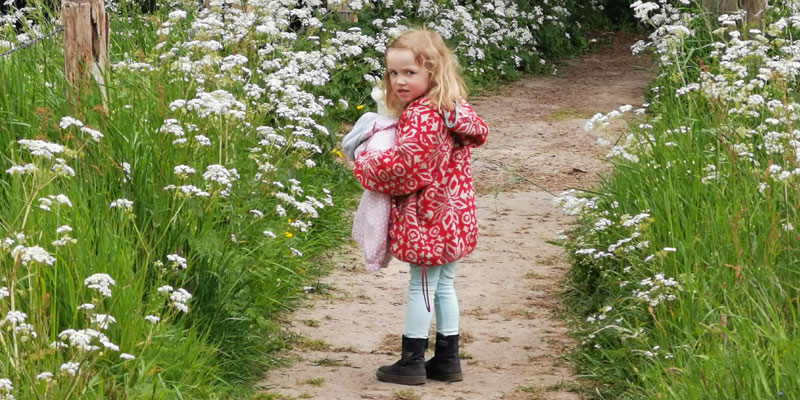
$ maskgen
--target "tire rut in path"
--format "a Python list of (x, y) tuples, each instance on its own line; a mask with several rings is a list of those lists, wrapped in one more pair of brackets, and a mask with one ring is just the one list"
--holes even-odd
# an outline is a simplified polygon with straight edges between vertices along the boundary
[(379, 366), (395, 362), (399, 354), (409, 276), (407, 264), (394, 260), (383, 272), (366, 272), (358, 249), (349, 245), (335, 255), (335, 270), (322, 280), (332, 288), (329, 293), (311, 296), (307, 305), (290, 315), (286, 329), (301, 336), (295, 350), (284, 355), (292, 360), (287, 367), (269, 371), (258, 387), (266, 393), (279, 394), (284, 398), (341, 399), (578, 399), (579, 383), (563, 356), (574, 346), (563, 323), (558, 319), (560, 283), (568, 265), (562, 248), (547, 243), (573, 222), (554, 207), (552, 195), (571, 187), (591, 187), (597, 174), (609, 168), (596, 139), (620, 134), (612, 131), (584, 132), (585, 120), (598, 112), (606, 113), (627, 103), (639, 107), (652, 76), (646, 69), (648, 60), (630, 55), (630, 47), (637, 38), (616, 33), (611, 44), (571, 61), (554, 76), (525, 78), (493, 93), (471, 99), (472, 103), (491, 128), (487, 144), (473, 152), (473, 170), (476, 184), (480, 238), (477, 250), (459, 263), (455, 283), (461, 308), (462, 362), (465, 380), (454, 384), (432, 381), (420, 386), (403, 386), (376, 381), (375, 371)]

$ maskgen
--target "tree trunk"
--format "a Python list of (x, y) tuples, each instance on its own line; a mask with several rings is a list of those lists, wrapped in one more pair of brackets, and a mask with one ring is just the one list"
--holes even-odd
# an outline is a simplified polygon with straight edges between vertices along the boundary
[(109, 26), (108, 17), (102, 0), (65, 0), (62, 6), (62, 19), (64, 26), (65, 75), (68, 81), (67, 100), (73, 106), (77, 106), (80, 102), (82, 92), (93, 88), (91, 77), (96, 81), (103, 96), (103, 108), (107, 113), (107, 95), (104, 81), (106, 68), (109, 63)]

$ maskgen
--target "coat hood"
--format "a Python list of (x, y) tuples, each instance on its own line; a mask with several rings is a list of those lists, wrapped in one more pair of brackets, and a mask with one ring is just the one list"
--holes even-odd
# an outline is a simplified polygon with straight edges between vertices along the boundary
[[(458, 143), (466, 147), (477, 147), (485, 143), (489, 132), (488, 125), (477, 115), (469, 104), (464, 99), (459, 102), (455, 102), (453, 111), (441, 110), (440, 114), (446, 127), (449, 131), (456, 139)], [(419, 105), (434, 108), (430, 100), (426, 97), (422, 97), (416, 101)]]

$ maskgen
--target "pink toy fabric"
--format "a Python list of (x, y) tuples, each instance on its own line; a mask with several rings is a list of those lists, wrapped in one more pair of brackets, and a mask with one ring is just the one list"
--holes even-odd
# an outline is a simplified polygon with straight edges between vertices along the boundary
[[(391, 196), (368, 190), (365, 190), (361, 198), (359, 206), (354, 219), (352, 230), (352, 236), (359, 245), (364, 253), (367, 270), (376, 271), (387, 267), (392, 258), (392, 254), (389, 245), (389, 223), (391, 211)], [(355, 149), (356, 159), (363, 151), (382, 152), (395, 146), (397, 139), (396, 135), (397, 119), (383, 116), (376, 116), (370, 133), (364, 135), (365, 141)]]

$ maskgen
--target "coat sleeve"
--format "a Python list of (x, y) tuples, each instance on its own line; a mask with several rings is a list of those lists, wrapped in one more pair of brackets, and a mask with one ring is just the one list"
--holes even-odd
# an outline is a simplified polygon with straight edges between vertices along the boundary
[(393, 196), (401, 196), (413, 193), (430, 184), (433, 180), (433, 171), (443, 155), (439, 149), (441, 145), (441, 131), (443, 122), (441, 115), (426, 107), (416, 107), (407, 110), (403, 114), (398, 124), (398, 140), (394, 148), (381, 152), (364, 152), (355, 160), (355, 176), (365, 189)]

